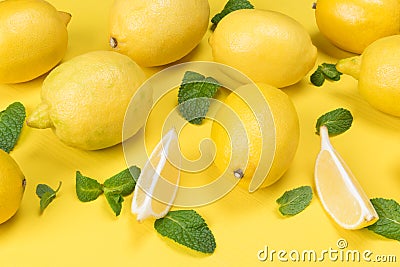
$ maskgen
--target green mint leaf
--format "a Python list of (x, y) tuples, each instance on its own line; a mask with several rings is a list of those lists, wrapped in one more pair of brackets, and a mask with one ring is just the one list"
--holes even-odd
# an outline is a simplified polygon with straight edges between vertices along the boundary
[(131, 167), (126, 169), (108, 179), (104, 182), (103, 187), (105, 193), (110, 193), (119, 194), (123, 196), (126, 196), (132, 193), (134, 189), (136, 184), (136, 180), (137, 180), (140, 174), (141, 169), (135, 166)]
[(381, 198), (376, 198), (374, 199), (370, 199), (379, 217), (378, 221), (372, 225), (371, 225), (366, 228), (378, 234), (387, 238), (396, 240), (400, 242), (400, 205), (394, 200), (385, 199)]
[(179, 110), (182, 116), (188, 121), (193, 124), (200, 124), (204, 118), (209, 108), (210, 104), (209, 98), (211, 98), (214, 96), (221, 85), (216, 80), (211, 77), (206, 77), (198, 73), (190, 71), (186, 71), (179, 89), (178, 98)]
[(282, 215), (288, 215), (292, 216), (297, 214), (304, 210), (310, 203), (313, 195), (312, 190), (310, 186), (302, 186), (285, 192), (281, 197), (275, 201), (280, 205), (279, 210)]
[(353, 121), (353, 117), (351, 113), (346, 109), (342, 108), (338, 108), (323, 115), (319, 118), (318, 119), (316, 125), (316, 134), (320, 135), (319, 134), (320, 129), (323, 125), (327, 127), (329, 136), (333, 136), (338, 135), (348, 130), (351, 126)]
[(0, 112), (0, 149), (1, 149), (8, 153), (12, 151), (17, 142), (21, 132), (25, 119), (26, 115), (25, 108), (21, 103), (15, 102), (10, 105), (4, 110)]
[(83, 202), (87, 202), (92, 201), (98, 198), (98, 197), (103, 191), (102, 186), (99, 182), (94, 179), (87, 177), (83, 176), (78, 170), (76, 173), (76, 193), (78, 197), (79, 200)]
[(124, 201), (123, 197), (119, 194), (115, 194), (111, 192), (105, 192), (105, 194), (104, 194), (107, 200), (107, 201), (114, 212), (116, 216), (119, 216), (122, 208), (122, 202)]
[(56, 197), (56, 195), (60, 188), (61, 188), (62, 183), (60, 180), (58, 188), (55, 190), (52, 189), (52, 188), (45, 184), (38, 184), (36, 188), (36, 193), (37, 195), (40, 199), (40, 211), (43, 212), (46, 208)]
[(325, 76), (322, 71), (320, 65), (315, 72), (310, 76), (310, 82), (314, 85), (319, 87), (322, 86), (325, 80)]
[(180, 210), (176, 211), (170, 211), (165, 217), (155, 220), (154, 227), (161, 235), (171, 239), (178, 243), (197, 251), (205, 253), (213, 253), (216, 247), (215, 238), (202, 217), (194, 210)]
[(52, 188), (45, 184), (38, 184), (36, 188), (36, 193), (39, 198), (42, 198), (43, 194), (47, 192), (52, 194), (56, 192), (52, 189)]
[(211, 21), (213, 24), (213, 29), (215, 29), (215, 28), (222, 18), (234, 11), (241, 9), (254, 9), (254, 6), (247, 0), (229, 0), (224, 7), (222, 11), (214, 16), (211, 20)]
[(321, 70), (324, 75), (328, 78), (334, 81), (336, 81), (340, 80), (340, 77), (342, 73), (337, 70), (335, 64), (323, 63), (321, 66)]

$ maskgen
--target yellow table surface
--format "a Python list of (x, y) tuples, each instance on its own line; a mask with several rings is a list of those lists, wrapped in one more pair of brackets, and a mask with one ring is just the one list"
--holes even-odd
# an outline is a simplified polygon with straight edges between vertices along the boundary
[[(332, 138), (332, 142), (358, 178), (369, 197), (393, 198), (400, 202), (400, 119), (383, 114), (370, 107), (358, 94), (356, 80), (344, 75), (339, 83), (326, 82), (322, 88), (313, 87), (309, 81), (310, 72), (302, 81), (283, 90), (291, 97), (297, 109), (300, 120), (301, 136), (296, 156), (290, 168), (280, 181), (269, 187), (251, 194), (238, 186), (223, 198), (209, 205), (195, 208), (205, 219), (215, 236), (217, 247), (213, 255), (202, 255), (161, 237), (153, 228), (154, 220), (150, 219), (140, 224), (130, 212), (131, 195), (125, 199), (121, 216), (115, 217), (103, 196), (94, 202), (82, 203), (77, 199), (75, 192), (75, 173), (78, 169), (85, 175), (102, 181), (126, 167), (121, 145), (99, 151), (82, 151), (65, 146), (55, 136), (51, 130), (38, 130), (24, 126), (19, 142), (11, 154), (20, 166), (27, 179), (27, 186), (20, 209), (14, 217), (0, 226), (0, 266), (203, 266), (285, 266), (289, 264), (309, 266), (309, 262), (292, 262), (287, 254), (288, 262), (281, 262), (275, 255), (264, 262), (257, 260), (258, 251), (268, 246), (269, 251), (274, 250), (297, 251), (314, 250), (319, 254), (328, 249), (338, 250), (337, 241), (344, 238), (349, 246), (341, 251), (358, 250), (362, 254), (366, 250), (372, 251), (371, 260), (377, 259), (378, 255), (393, 255), (400, 262), (400, 242), (383, 238), (366, 229), (352, 231), (339, 228), (325, 213), (316, 194), (307, 210), (293, 217), (286, 218), (279, 215), (275, 201), (284, 191), (303, 185), (311, 185), (315, 193), (313, 170), (316, 156), (319, 150), (319, 137), (314, 134), (315, 121), (320, 115), (335, 108), (342, 107), (349, 109), (354, 117), (353, 127), (345, 134)], [(92, 50), (108, 50), (108, 14), (112, 1), (50, 0), (58, 9), (72, 13), (72, 19), (68, 27), (69, 43), (65, 60)], [(273, 1), (251, 0), (257, 8), (279, 11), (293, 17), (306, 27), (319, 51), (317, 65), (353, 55), (333, 47), (320, 33), (316, 25), (312, 6), (313, 0), (289, 0)], [(41, 85), (45, 75), (30, 82), (11, 85), (0, 85), (0, 108), (4, 110), (11, 102), (20, 101), (25, 105), (29, 115), (39, 102)], [(35, 190), (37, 183), (45, 183), (55, 188), (60, 180), (64, 183), (58, 195), (41, 216)], [(199, 60), (212, 60), (210, 48), (207, 41), (212, 32), (208, 31), (199, 46), (180, 62)], [(325, 260), (312, 265), (347, 266), (359, 266), (364, 263), (362, 257), (360, 263), (348, 262), (340, 257), (335, 261), (325, 254)], [(226, 0), (210, 0), (211, 17), (225, 5)], [(139, 154), (137, 166), (142, 167), (147, 155)], [(396, 266), (396, 263), (370, 263), (369, 266)], [(162, 67), (145, 69), (149, 77)], [(144, 134), (141, 130), (136, 138), (142, 139)], [(159, 132), (154, 131), (154, 136), (159, 136)], [(192, 147), (197, 152), (197, 144)]]

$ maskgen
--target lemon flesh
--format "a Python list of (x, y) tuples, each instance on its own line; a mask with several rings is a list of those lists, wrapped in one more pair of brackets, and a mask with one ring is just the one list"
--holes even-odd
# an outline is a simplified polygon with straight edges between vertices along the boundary
[(349, 74), (358, 79), (358, 89), (360, 93), (370, 105), (381, 111), (391, 115), (400, 117), (400, 35), (394, 35), (379, 39), (368, 46), (364, 51), (362, 55), (346, 59), (340, 60), (336, 66), (339, 71), (346, 74)]
[(86, 150), (95, 150), (109, 147), (122, 142), (122, 128), (126, 110), (132, 98), (138, 92), (136, 99), (134, 113), (135, 121), (130, 124), (129, 134), (128, 138), (136, 133), (144, 124), (147, 112), (152, 106), (152, 90), (137, 90), (145, 80), (145, 75), (140, 67), (127, 56), (111, 51), (94, 51), (76, 57), (56, 67), (46, 78), (43, 83), (41, 94), (42, 101), (27, 119), (27, 125), (36, 128), (52, 128), (59, 139), (70, 146)]
[(294, 84), (301, 80), (313, 67), (315, 63), (317, 55), (317, 49), (312, 43), (309, 34), (302, 25), (293, 19), (283, 14), (274, 11), (245, 9), (235, 11), (229, 14), (220, 21), (214, 32), (210, 37), (209, 42), (212, 49), (212, 54), (215, 61), (221, 63), (229, 65), (241, 71), (255, 82), (259, 82), (266, 83), (279, 88)]
[(0, 149), (0, 224), (10, 219), (17, 211), (19, 209), (24, 192), (26, 182), (24, 176), (19, 167), (13, 158), (7, 153)]
[(68, 35), (66, 26), (71, 18), (70, 14), (63, 12), (59, 12), (50, 4), (44, 1), (38, 0), (16, 0), (12, 1), (0, 1), (0, 83), (15, 83), (29, 81), (51, 70), (64, 57), (67, 47), (68, 39)]
[(164, 65), (179, 60), (190, 52), (199, 44), (207, 30), (209, 19), (210, 8), (207, 0), (171, 0), (167, 1), (155, 0), (116, 0), (112, 6), (110, 18), (110, 44), (115, 51), (128, 55), (140, 65), (148, 67)]
[[(229, 167), (228, 173), (239, 178), (243, 174), (239, 185), (249, 189), (252, 179), (257, 167), (261, 164), (268, 164), (265, 162), (259, 162), (263, 152), (267, 154), (271, 151), (263, 151), (263, 139), (267, 140), (272, 138), (276, 138), (276, 147), (266, 147), (274, 153), (272, 165), (259, 188), (262, 188), (272, 184), (282, 177), (289, 167), (295, 155), (299, 140), (299, 124), (297, 112), (293, 104), (287, 95), (281, 90), (265, 84), (257, 84), (257, 86), (262, 93), (267, 103), (272, 114), (273, 121), (262, 121), (258, 122), (256, 118), (268, 118), (262, 114), (254, 114), (252, 108), (239, 96), (241, 91), (247, 91), (252, 88), (250, 85), (245, 85), (238, 88), (234, 91), (225, 99), (224, 104), (232, 109), (243, 125), (245, 132), (239, 131), (238, 119), (228, 117), (230, 113), (225, 112), (221, 109), (216, 115), (216, 120), (212, 123), (211, 138), (216, 146), (216, 153), (214, 164), (222, 171)], [(267, 132), (262, 135), (260, 124), (266, 125)], [(233, 149), (238, 156), (232, 157)], [(219, 124), (218, 121), (223, 121), (224, 125)]]
[(376, 40), (383, 37), (392, 35), (399, 34), (400, 30), (400, 2), (397, 0), (376, 0), (372, 1), (366, 0), (318, 0), (315, 13), (316, 22), (320, 31), (328, 40), (341, 49), (354, 53), (361, 54), (367, 46)]

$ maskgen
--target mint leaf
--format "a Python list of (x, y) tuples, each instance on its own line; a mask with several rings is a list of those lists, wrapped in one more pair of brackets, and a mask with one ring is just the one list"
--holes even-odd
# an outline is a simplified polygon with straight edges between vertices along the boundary
[(320, 86), (322, 86), (325, 80), (325, 76), (322, 71), (320, 65), (315, 72), (310, 76), (310, 80), (312, 84), (319, 87)]
[(378, 234), (387, 238), (396, 240), (400, 242), (400, 206), (395, 200), (391, 200), (382, 198), (375, 198), (370, 200), (379, 216), (378, 221), (372, 225), (371, 225), (366, 228)]
[(91, 178), (83, 176), (78, 170), (76, 173), (76, 193), (78, 197), (79, 200), (83, 202), (87, 202), (92, 201), (98, 198), (99, 195), (102, 194), (103, 190), (101, 184), (95, 180)]
[(180, 210), (176, 211), (171, 211), (164, 217), (156, 220), (153, 227), (163, 236), (170, 238), (176, 242), (194, 250), (206, 253), (213, 253), (216, 247), (215, 238), (202, 217), (194, 210)]
[(188, 121), (193, 124), (200, 124), (205, 117), (210, 105), (209, 97), (210, 99), (214, 96), (221, 85), (216, 80), (211, 77), (206, 77), (198, 73), (190, 71), (186, 71), (183, 78), (182, 83), (179, 88), (178, 97), (179, 110), (182, 116)]
[(55, 198), (57, 193), (61, 187), (62, 183), (60, 180), (58, 188), (55, 190), (52, 189), (52, 188), (45, 184), (38, 184), (36, 188), (36, 193), (37, 195), (40, 199), (40, 211), (43, 212), (46, 208)]
[(134, 189), (136, 184), (136, 180), (137, 180), (140, 174), (141, 169), (135, 166), (126, 169), (106, 180), (103, 185), (104, 192), (107, 193), (119, 194), (123, 196), (126, 196), (132, 193)]
[(211, 21), (213, 24), (213, 29), (215, 29), (215, 28), (222, 18), (234, 11), (242, 9), (254, 9), (254, 6), (247, 0), (229, 0), (224, 7), (222, 11), (214, 16), (211, 20)]
[(328, 78), (334, 81), (336, 81), (340, 80), (340, 77), (342, 73), (337, 70), (335, 64), (323, 63), (321, 66), (321, 70), (324, 75)]
[(313, 85), (318, 86), (322, 86), (326, 78), (327, 79), (334, 81), (339, 81), (342, 74), (342, 73), (337, 70), (335, 64), (326, 63), (322, 63), (324, 64), (318, 66), (317, 70), (310, 76), (310, 80)]
[(104, 194), (107, 200), (107, 201), (114, 212), (116, 216), (119, 216), (122, 208), (122, 202), (124, 201), (123, 197), (119, 194), (115, 194), (111, 192), (105, 192), (105, 194)]
[(282, 215), (295, 215), (299, 213), (305, 209), (310, 203), (313, 195), (312, 190), (310, 186), (302, 186), (285, 192), (281, 197), (275, 201), (280, 205), (279, 210)]
[(318, 119), (316, 125), (316, 134), (320, 135), (319, 134), (320, 129), (323, 125), (327, 127), (329, 136), (333, 136), (338, 135), (346, 131), (351, 127), (353, 119), (351, 112), (346, 109), (342, 108), (338, 108), (323, 115), (319, 118)]
[(10, 105), (4, 110), (0, 112), (0, 149), (1, 149), (8, 153), (12, 151), (17, 142), (19, 137), (26, 117), (25, 108), (21, 103), (15, 102)]

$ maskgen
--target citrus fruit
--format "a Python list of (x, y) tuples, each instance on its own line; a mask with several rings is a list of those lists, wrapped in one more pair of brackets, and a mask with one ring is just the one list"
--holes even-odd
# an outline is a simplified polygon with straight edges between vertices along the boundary
[(371, 43), (376, 40), (383, 37), (400, 33), (400, 2), (397, 0), (376, 0), (372, 1), (366, 0), (317, 0), (315, 14), (316, 22), (320, 31), (328, 40), (341, 49), (354, 53), (361, 54), (366, 47)]
[(24, 176), (15, 160), (7, 153), (0, 149), (0, 224), (6, 221), (12, 217), (16, 213), (20, 206), (21, 202), (23, 196), (26, 183)]
[(140, 93), (133, 104), (136, 121), (130, 124), (129, 134), (133, 135), (144, 125), (147, 112), (152, 106), (152, 90), (138, 90), (139, 86), (145, 81), (145, 75), (140, 67), (127, 56), (111, 51), (94, 51), (76, 57), (60, 65), (50, 72), (43, 83), (41, 94), (41, 102), (27, 119), (28, 126), (41, 129), (52, 128), (59, 139), (70, 146), (87, 150), (94, 150), (109, 147), (122, 142), (122, 128), (126, 110), (133, 96)]
[(173, 127), (164, 136), (154, 149), (141, 172), (136, 184), (131, 208), (132, 212), (137, 215), (137, 220), (142, 221), (151, 216), (155, 218), (160, 218), (165, 216), (170, 209), (177, 193), (180, 175), (180, 167), (173, 164), (180, 164), (180, 152), (178, 148), (178, 139), (176, 131)]
[(340, 72), (351, 75), (358, 80), (358, 89), (360, 93), (372, 106), (381, 111), (396, 116), (400, 116), (400, 40), (400, 35), (395, 35), (382, 38), (374, 42), (365, 49), (362, 55), (340, 60), (335, 66)]
[(178, 60), (185, 56), (199, 44), (207, 30), (210, 10), (208, 0), (171, 0), (167, 1), (157, 0), (149, 0), (145, 1), (137, 0), (116, 0), (112, 6), (110, 20), (110, 45), (116, 51), (127, 55), (137, 62), (140, 66), (155, 66), (164, 65)]
[(52, 5), (45, 1), (39, 0), (9, 0), (0, 2), (0, 83), (15, 83), (29, 81), (47, 72), (59, 63), (64, 56), (67, 48), (68, 35), (66, 26), (71, 19), (71, 15), (67, 13), (57, 11)]
[[(264, 114), (253, 114), (253, 107), (247, 105), (247, 103), (242, 99), (241, 94), (252, 89), (252, 85), (245, 85), (238, 88), (227, 96), (224, 102), (234, 113), (227, 112), (225, 109), (220, 109), (217, 113), (211, 129), (211, 138), (214, 142), (216, 146), (215, 165), (222, 171), (230, 168), (227, 173), (239, 177), (243, 176), (238, 184), (249, 188), (249, 191), (253, 191), (250, 186), (253, 175), (258, 165), (267, 163), (259, 161), (262, 153), (274, 153), (272, 165), (263, 180), (260, 188), (270, 185), (278, 180), (286, 171), (289, 167), (293, 159), (296, 152), (299, 140), (299, 124), (297, 112), (290, 98), (281, 90), (266, 84), (257, 84), (272, 115), (272, 121), (261, 121), (259, 123), (256, 118), (261, 118), (264, 120), (268, 120), (268, 116)], [(262, 141), (276, 137), (275, 148), (267, 147), (267, 151), (263, 151), (264, 147)], [(261, 124), (267, 125), (265, 136), (262, 135), (260, 123)], [(245, 131), (239, 131), (239, 123), (242, 123)], [(232, 116), (238, 116), (240, 122)], [(234, 151), (237, 156), (231, 157)], [(260, 106), (263, 102), (259, 100)], [(223, 122), (223, 125), (217, 122)]]
[(325, 125), (320, 128), (321, 144), (321, 150), (318, 155), (315, 167), (315, 183), (318, 196), (323, 206), (326, 211), (336, 223), (345, 229), (358, 229), (363, 228), (374, 223), (378, 220), (378, 216), (371, 202), (349, 168), (332, 146), (329, 140), (328, 130)]
[(263, 82), (279, 88), (294, 84), (301, 80), (313, 67), (315, 63), (317, 55), (317, 49), (312, 43), (309, 35), (305, 28), (298, 22), (290, 17), (281, 13), (265, 10), (244, 9), (235, 11), (227, 15), (220, 21), (214, 32), (210, 37), (209, 42), (212, 49), (212, 54), (215, 61), (232, 66), (245, 74), (255, 82)]

